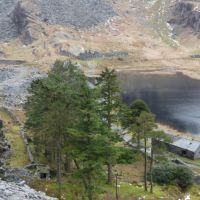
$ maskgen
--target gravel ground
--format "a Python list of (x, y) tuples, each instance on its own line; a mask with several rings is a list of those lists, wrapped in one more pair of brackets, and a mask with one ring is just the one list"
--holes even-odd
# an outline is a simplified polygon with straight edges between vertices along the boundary
[(45, 74), (41, 72), (37, 69), (25, 67), (7, 67), (5, 68), (1, 68), (0, 71), (0, 96), (3, 97), (4, 103), (3, 101), (3, 106), (7, 108), (19, 107), (24, 104), (25, 101), (28, 94), (27, 89), (33, 80), (40, 78), (45, 76)]

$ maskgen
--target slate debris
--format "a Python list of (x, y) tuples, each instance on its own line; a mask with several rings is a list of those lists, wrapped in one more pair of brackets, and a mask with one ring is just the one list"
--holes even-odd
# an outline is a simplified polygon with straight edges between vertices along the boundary
[(0, 200), (57, 200), (57, 198), (50, 197), (46, 196), (46, 194), (42, 192), (38, 192), (26, 185), (25, 182), (16, 183), (12, 182), (7, 182), (0, 180)]
[(46, 74), (42, 72), (41, 73), (38, 69), (25, 67), (8, 67), (6, 68), (1, 68), (0, 71), (0, 95), (3, 99), (3, 107), (8, 108), (13, 108), (23, 106), (23, 105), (26, 101), (28, 95), (28, 91), (27, 90), (30, 85), (32, 81), (43, 77), (47, 75)]
[(97, 25), (100, 23), (104, 22), (110, 18), (116, 15), (111, 5), (110, 5), (104, 0), (38, 0), (38, 3), (41, 13), (40, 19), (45, 22), (47, 23), (54, 24), (58, 24), (66, 26), (70, 25), (80, 29), (89, 28)]
[(12, 19), (12, 13), (15, 7), (17, 1), (19, 0), (0, 0), (0, 41), (4, 41), (5, 42), (9, 40), (10, 39), (14, 38), (18, 36), (18, 32), (17, 28), (14, 23)]

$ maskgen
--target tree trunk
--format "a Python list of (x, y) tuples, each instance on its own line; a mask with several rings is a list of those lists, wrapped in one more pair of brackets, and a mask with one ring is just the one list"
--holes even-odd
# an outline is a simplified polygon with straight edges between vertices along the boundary
[(151, 155), (150, 168), (150, 183), (151, 185), (150, 192), (153, 193), (153, 180), (152, 173), (153, 165), (154, 155), (153, 142), (151, 138)]
[(144, 171), (144, 187), (145, 191), (149, 190), (147, 188), (147, 139), (148, 138), (144, 137), (145, 147), (145, 156), (144, 154), (145, 158)]
[(88, 190), (88, 200), (93, 200), (92, 192), (90, 188)]
[(67, 157), (66, 156), (65, 163), (65, 171), (67, 172), (71, 172), (72, 168), (72, 160)]
[(116, 200), (119, 200), (119, 196), (118, 185), (118, 175), (116, 173), (116, 182), (115, 186), (116, 194)]
[[(88, 184), (86, 179), (83, 175), (82, 178), (82, 179), (85, 189), (86, 193), (88, 190), (88, 185), (90, 184)], [(81, 169), (79, 164), (77, 160), (75, 159), (74, 158), (74, 162), (77, 169), (80, 170)]]
[(57, 159), (57, 177), (58, 189), (59, 197), (57, 198), (61, 199), (61, 156), (60, 143), (58, 138), (57, 145), (56, 155)]
[(141, 147), (140, 142), (140, 133), (137, 133), (137, 147), (139, 151), (140, 149), (140, 145)]
[(91, 177), (88, 177), (88, 191), (87, 192), (88, 196), (88, 200), (93, 200), (93, 196), (92, 189)]
[(112, 184), (112, 165), (110, 161), (109, 160), (107, 165), (108, 171), (108, 181), (107, 179), (108, 184)]

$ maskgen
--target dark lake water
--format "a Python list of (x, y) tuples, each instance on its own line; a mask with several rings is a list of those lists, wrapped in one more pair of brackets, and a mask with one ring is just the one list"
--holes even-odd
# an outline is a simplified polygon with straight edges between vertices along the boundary
[(119, 78), (120, 79), (123, 91), (123, 97), (126, 103), (130, 103), (134, 100), (138, 98), (143, 99), (148, 104), (151, 109), (156, 115), (158, 121), (169, 125), (181, 131), (188, 132), (195, 134), (200, 134), (200, 81), (192, 79), (180, 73), (173, 75), (158, 75), (135, 73), (120, 73)]

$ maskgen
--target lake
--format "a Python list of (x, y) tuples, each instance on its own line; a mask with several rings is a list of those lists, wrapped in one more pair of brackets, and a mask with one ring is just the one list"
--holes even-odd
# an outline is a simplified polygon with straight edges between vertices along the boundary
[(123, 98), (125, 102), (129, 104), (138, 98), (144, 100), (148, 104), (152, 111), (155, 115), (156, 113), (157, 121), (171, 126), (175, 128), (180, 131), (187, 132), (194, 134), (200, 134), (200, 81), (188, 77), (180, 73), (172, 75), (167, 75), (145, 74), (139, 73), (127, 72), (121, 73), (120, 71), (119, 77), (123, 91)]

